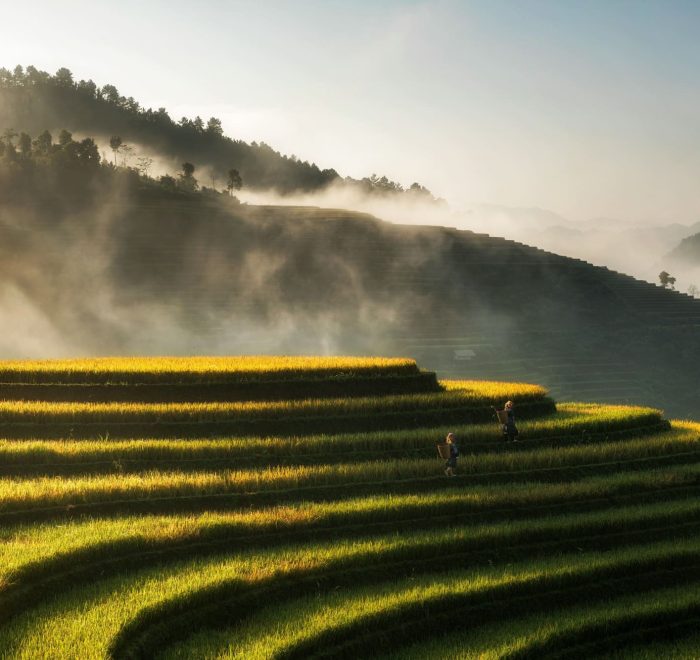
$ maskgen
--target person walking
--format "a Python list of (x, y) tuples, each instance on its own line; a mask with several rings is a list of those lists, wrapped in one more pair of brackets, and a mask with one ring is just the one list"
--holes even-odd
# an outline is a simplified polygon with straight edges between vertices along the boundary
[(451, 477), (456, 476), (455, 471), (457, 467), (457, 459), (459, 455), (459, 450), (455, 434), (451, 432), (446, 435), (446, 443), (449, 447), (449, 457), (446, 462), (444, 471), (447, 477)]
[(514, 410), (513, 411), (514, 405), (512, 401), (507, 401), (504, 406), (504, 410), (498, 412), (505, 413), (506, 420), (503, 424), (503, 434), (505, 442), (517, 442), (519, 433), (515, 423)]

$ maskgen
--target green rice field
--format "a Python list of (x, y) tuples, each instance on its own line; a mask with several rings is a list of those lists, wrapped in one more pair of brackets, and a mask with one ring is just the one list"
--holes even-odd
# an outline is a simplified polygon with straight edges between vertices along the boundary
[[(700, 648), (700, 423), (666, 419), (660, 410), (642, 407), (553, 401), (542, 387), (525, 383), (438, 380), (410, 360), (362, 358), (110, 358), (87, 360), (0, 363), (0, 538), (0, 658), (243, 658), (698, 658)], [(435, 446), (452, 430), (461, 448), (455, 476), (446, 476)], [(520, 434), (517, 443), (505, 442), (493, 409), (512, 399)]]

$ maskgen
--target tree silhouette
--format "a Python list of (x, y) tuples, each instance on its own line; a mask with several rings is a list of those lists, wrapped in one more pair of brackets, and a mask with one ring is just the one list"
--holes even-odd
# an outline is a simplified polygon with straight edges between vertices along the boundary
[(32, 142), (31, 137), (27, 133), (23, 132), (19, 135), (18, 146), (18, 150), (21, 155), (25, 158), (29, 157), (31, 152)]
[(71, 71), (64, 67), (60, 67), (57, 71), (54, 77), (54, 80), (56, 84), (62, 87), (72, 87), (74, 83), (73, 79), (73, 75)]
[(179, 184), (182, 189), (192, 193), (199, 188), (197, 181), (194, 177), (195, 167), (191, 162), (184, 162), (182, 165), (182, 171), (180, 175), (180, 179)]
[(9, 146), (13, 146), (14, 142), (12, 141), (19, 136), (13, 128), (9, 128), (4, 131), (1, 139)]
[(52, 136), (48, 130), (44, 130), (34, 141), (34, 149), (36, 153), (42, 156), (47, 156), (51, 153), (52, 145), (53, 147)]
[(207, 122), (206, 131), (209, 133), (220, 137), (223, 136), (223, 130), (222, 125), (220, 120), (212, 116)]
[[(659, 280), (662, 287), (666, 288), (669, 286), (671, 277), (669, 273), (668, 272), (664, 270), (659, 273)], [(675, 278), (674, 281), (675, 283)]]
[(242, 178), (238, 170), (233, 168), (228, 171), (227, 191), (232, 195), (234, 190), (239, 191), (242, 187)]
[(117, 154), (123, 143), (121, 136), (112, 136), (109, 141), (110, 147), (114, 154), (114, 162), (115, 168), (117, 165)]

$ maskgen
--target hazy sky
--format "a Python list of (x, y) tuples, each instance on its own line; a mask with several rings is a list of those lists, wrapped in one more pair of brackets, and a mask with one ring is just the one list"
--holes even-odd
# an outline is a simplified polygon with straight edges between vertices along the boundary
[(4, 19), (0, 66), (31, 65), (51, 71), (66, 65), (78, 78), (91, 78), (100, 85), (110, 83), (147, 106), (165, 106), (175, 119), (183, 115), (221, 118), (227, 135), (248, 140), (264, 140), (277, 149), (357, 177), (377, 172), (408, 185), (416, 179), (457, 206), (479, 203), (545, 207), (575, 219), (603, 216), (632, 220), (697, 221), (700, 213), (700, 1), (589, 0), (503, 1), (293, 0), (281, 1), (78, 0), (21, 2), (0, 0)]

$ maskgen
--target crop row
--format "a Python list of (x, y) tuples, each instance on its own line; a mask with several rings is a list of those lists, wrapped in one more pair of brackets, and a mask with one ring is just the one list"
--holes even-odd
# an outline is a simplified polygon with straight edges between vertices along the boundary
[[(115, 504), (123, 508), (130, 503), (188, 498), (226, 497), (241, 504), (265, 500), (266, 496), (284, 499), (313, 496), (314, 489), (320, 490), (323, 496), (349, 494), (355, 486), (389, 492), (393, 483), (413, 490), (422, 484), (424, 489), (438, 488), (446, 482), (435, 459), (395, 459), (358, 463), (286, 466), (279, 466), (258, 470), (229, 470), (214, 472), (161, 472), (97, 475), (77, 477), (49, 477), (30, 479), (10, 478), (0, 479), (0, 515), (57, 507), (79, 507), (91, 504)], [(566, 481), (577, 475), (645, 469), (682, 463), (695, 466), (700, 460), (698, 435), (685, 429), (676, 429), (668, 433), (646, 439), (577, 446), (559, 450), (547, 448), (515, 453), (500, 453), (462, 457), (457, 481), (468, 485), (533, 481)]]
[[(476, 424), (350, 434), (261, 438), (257, 437), (178, 440), (133, 439), (129, 440), (84, 440), (62, 441), (32, 440), (0, 441), (0, 474), (14, 474), (129, 471), (168, 467), (184, 470), (202, 469), (214, 464), (235, 465), (239, 467), (263, 466), (281, 462), (307, 463), (360, 461), (400, 454), (418, 457), (435, 456), (435, 444), (451, 430), (457, 433), (462, 454), (480, 454), (489, 452), (513, 450), (515, 446), (503, 443), (499, 424)], [(604, 438), (642, 435), (646, 432), (659, 432), (668, 426), (657, 410), (637, 407), (576, 404), (560, 404), (555, 415), (520, 423), (521, 438), (528, 439), (518, 449), (551, 444), (561, 445), (599, 442)], [(696, 430), (700, 438), (700, 424)]]
[(481, 388), (464, 381), (453, 381), (446, 392), (408, 394), (379, 397), (293, 400), (266, 402), (252, 402), (137, 403), (121, 402), (112, 403), (21, 401), (6, 400), (0, 401), (0, 422), (25, 422), (29, 421), (58, 422), (120, 421), (147, 422), (184, 421), (213, 421), (234, 419), (287, 418), (298, 416), (365, 414), (410, 410), (420, 408), (434, 410), (444, 408), (448, 409), (467, 405), (476, 407), (497, 403), (506, 398), (524, 402), (544, 400), (545, 391), (537, 386), (514, 387), (509, 390), (498, 390), (501, 396), (494, 396), (488, 387)]
[[(9, 438), (89, 438), (104, 434), (114, 437), (200, 437), (210, 435), (292, 435), (322, 433), (336, 433), (423, 427), (447, 424), (483, 422), (492, 418), (491, 400), (480, 397), (478, 392), (466, 390), (427, 394), (400, 395), (383, 397), (273, 402), (231, 402), (182, 404), (122, 403), (63, 403), (0, 401), (0, 433)], [(518, 405), (519, 416), (524, 419), (550, 414), (555, 410), (554, 402), (534, 393), (531, 400), (526, 400)]]
[[(232, 614), (249, 614), (262, 603), (273, 602), (283, 595), (313, 593), (390, 578), (394, 580), (416, 574), (417, 565), (423, 560), (422, 573), (447, 565), (457, 569), (475, 565), (470, 555), (460, 559), (460, 543), (446, 536), (441, 543), (432, 535), (420, 539), (412, 536), (408, 541), (392, 537), (379, 540), (343, 543), (315, 544), (306, 547), (276, 548), (268, 553), (178, 562), (84, 584), (60, 594), (7, 624), (0, 639), (0, 655), (31, 654), (48, 647), (59, 654), (71, 648), (86, 648), (96, 655), (123, 657), (133, 643), (142, 646), (144, 638), (157, 645), (202, 625), (226, 622)], [(499, 563), (479, 569), (469, 568), (462, 576), (464, 592), (455, 591), (456, 575), (446, 585), (447, 592), (475, 603), (507, 602), (518, 596), (559, 593), (584, 583), (599, 583), (613, 579), (641, 577), (664, 569), (689, 570), (696, 565), (700, 541), (695, 536), (641, 546), (637, 545), (600, 553), (578, 553), (505, 565)]]
[[(700, 598), (696, 582), (700, 577), (700, 564), (676, 569), (656, 571), (591, 583), (582, 576), (579, 582), (565, 581), (554, 586), (544, 581), (539, 591), (521, 593), (505, 601), (497, 595), (491, 603), (474, 593), (475, 588), (463, 579), (464, 572), (454, 571), (393, 581), (385, 580), (373, 586), (293, 598), (256, 611), (239, 626), (195, 634), (183, 643), (172, 645), (162, 656), (171, 660), (190, 657), (247, 658), (281, 657), (286, 659), (316, 657), (352, 658), (361, 657), (445, 657), (445, 649), (450, 648), (450, 657), (502, 657), (515, 659), (559, 657), (562, 651), (575, 649), (580, 657), (598, 657), (594, 652), (609, 648), (610, 637), (635, 631), (640, 634), (651, 621), (676, 622), (700, 611)], [(396, 650), (417, 640), (423, 641), (403, 654)], [(597, 642), (584, 644), (588, 653), (584, 654), (576, 643), (587, 639)], [(446, 637), (445, 632), (456, 629), (461, 632)], [(438, 644), (425, 644), (430, 638), (439, 640)], [(481, 634), (485, 627), (489, 633), (487, 641)]]
[(136, 555), (179, 554), (190, 552), (208, 553), (237, 548), (244, 550), (311, 538), (356, 538), (401, 530), (412, 533), (419, 529), (448, 528), (466, 524), (463, 550), (497, 555), (513, 545), (548, 544), (554, 539), (564, 539), (570, 544), (575, 539), (612, 533), (623, 534), (642, 528), (647, 539), (653, 529), (673, 525), (699, 526), (700, 522), (700, 504), (695, 496), (699, 486), (681, 491), (672, 487), (649, 489), (642, 489), (629, 497), (627, 505), (613, 510), (601, 497), (564, 501), (553, 507), (536, 505), (529, 510), (524, 502), (505, 501), (500, 508), (473, 507), (470, 495), (460, 492), (389, 498), (385, 501), (378, 497), (319, 504), (306, 504), (243, 512), (137, 517), (118, 519), (90, 519), (63, 525), (21, 526), (4, 531), (0, 551), (0, 591), (20, 585), (33, 576), (47, 576), (78, 564), (84, 569), (89, 562), (100, 562)]
[(662, 628), (654, 630), (651, 637), (645, 634), (632, 639), (628, 639), (622, 648), (618, 645), (614, 648), (598, 654), (598, 660), (654, 660), (672, 658), (676, 660), (694, 660), (697, 656), (700, 645), (700, 634), (698, 630), (698, 620), (696, 619), (688, 631), (684, 626), (678, 627), (672, 622), (666, 622)]
[[(613, 511), (606, 522), (602, 516), (596, 521), (591, 517), (580, 516), (578, 521), (572, 521), (570, 516), (562, 520), (563, 526), (559, 528), (543, 526), (538, 530), (536, 524), (532, 531), (533, 535), (530, 539), (535, 541), (539, 530), (540, 539), (567, 539), (567, 542), (576, 544), (582, 548), (587, 547), (584, 539), (580, 537), (580, 532), (602, 532), (622, 536), (628, 543), (630, 538), (625, 532), (639, 524), (640, 528), (636, 538), (637, 543), (642, 539), (647, 541), (654, 537), (655, 532), (660, 534), (660, 538), (681, 538), (689, 532), (679, 530), (680, 535), (672, 533), (673, 528), (656, 530), (654, 525), (660, 523), (667, 523), (674, 520), (678, 523), (685, 523), (692, 522), (697, 502), (686, 502), (681, 505), (675, 504), (667, 510), (657, 507), (655, 512), (641, 507), (637, 508), (636, 514), (631, 510), (621, 510), (619, 520)], [(155, 611), (147, 609), (139, 609), (134, 625), (135, 629), (126, 628), (124, 632), (115, 638), (111, 638), (110, 644), (117, 644), (117, 648), (121, 648), (119, 644), (128, 648), (135, 639), (139, 640), (143, 633), (143, 625), (145, 625), (145, 636), (149, 639), (151, 627), (156, 624), (156, 640), (162, 640), (158, 631), (164, 617), (168, 623), (166, 627), (170, 626), (172, 621), (178, 621), (177, 616), (173, 617), (168, 613), (164, 616), (157, 607)], [(459, 553), (463, 554), (467, 549), (470, 541), (477, 547), (486, 547), (488, 554), (494, 554), (502, 556), (509, 555), (508, 550), (513, 542), (518, 540), (517, 530), (513, 530), (510, 538), (504, 538), (483, 536), (479, 539), (474, 539), (472, 535), (474, 528), (470, 527), (465, 530), (467, 534), (467, 546), (463, 540), (459, 545)], [(176, 599), (176, 605), (183, 608), (183, 615), (189, 623), (189, 629), (195, 629), (197, 621), (202, 622), (197, 616), (191, 617), (190, 609), (193, 600), (189, 597), (183, 602)], [(208, 590), (203, 594), (196, 594), (195, 605), (200, 601), (198, 596), (202, 596), (202, 602), (207, 603), (209, 607), (215, 606), (216, 611), (231, 612), (227, 605), (221, 610), (220, 603), (215, 597), (212, 601), (212, 594)], [(276, 582), (270, 586), (278, 597), (287, 593), (291, 585), (280, 584)], [(76, 616), (75, 612), (59, 616), (60, 636), (66, 632), (62, 627), (70, 619)], [(223, 594), (216, 591), (215, 596), (223, 596), (227, 599), (231, 597), (230, 585), (227, 585)], [(80, 632), (81, 636), (85, 634), (101, 636), (101, 630), (93, 629)], [(395, 562), (390, 562), (385, 570), (385, 576), (390, 573), (394, 576)], [(313, 590), (317, 588), (318, 580), (323, 576), (315, 575), (311, 579), (313, 584), (309, 587)], [(527, 549), (519, 548), (515, 556), (520, 557), (527, 555)], [(112, 593), (113, 598), (120, 599), (123, 595), (120, 588)], [(32, 626), (25, 628), (25, 634), (32, 638), (33, 633)], [(93, 641), (85, 640), (87, 645), (77, 647), (93, 649)], [(596, 538), (593, 547), (601, 548), (605, 544)], [(442, 553), (436, 556), (443, 556), (449, 553), (449, 547), (443, 547)], [(366, 577), (368, 573), (367, 569), (358, 569), (361, 575)], [(354, 585), (358, 580), (356, 575), (346, 586)], [(265, 566), (265, 556), (259, 557), (260, 565)], [(237, 587), (232, 590), (234, 595), (240, 592), (241, 588)], [(135, 560), (133, 566), (143, 565), (142, 561)], [(529, 526), (523, 526), (522, 532), (527, 536), (529, 532), (524, 531)], [(143, 593), (139, 587), (137, 596), (142, 597)], [(597, 524), (601, 529), (594, 529), (590, 526)], [(100, 638), (103, 645), (107, 642), (106, 638)], [(374, 572), (375, 580), (381, 576)], [(277, 562), (276, 554), (272, 554), (274, 561)], [(682, 529), (689, 530), (687, 523)], [(294, 594), (299, 591), (294, 585)], [(50, 638), (48, 641), (54, 643), (55, 639)], [(473, 553), (469, 563), (473, 563)], [(415, 564), (411, 571), (415, 574)], [(98, 646), (97, 655), (101, 653)], [(337, 537), (333, 542), (338, 543)], [(204, 620), (209, 621), (208, 615)], [(172, 577), (176, 582), (178, 578)], [(685, 578), (689, 575), (686, 571)], [(78, 564), (84, 564), (80, 560)], [(258, 599), (254, 598), (252, 603)], [(457, 546), (453, 551), (457, 551)], [(413, 553), (408, 556), (413, 557)]]
[(29, 383), (40, 384), (77, 383), (81, 384), (210, 383), (236, 383), (266, 380), (285, 380), (319, 378), (335, 378), (344, 379), (352, 377), (402, 375), (418, 373), (418, 368), (414, 360), (405, 358), (273, 356), (237, 356), (233, 357), (188, 357), (96, 358), (33, 361), (29, 360), (0, 361), (0, 383)]
[(251, 380), (236, 382), (130, 383), (98, 384), (62, 383), (0, 383), (0, 399), (15, 400), (110, 402), (182, 402), (273, 400), (375, 396), (424, 392), (435, 392), (441, 390), (434, 373), (430, 372), (407, 373), (403, 374), (353, 375), (343, 376), (336, 374), (288, 380)]
[[(596, 652), (608, 649), (595, 619), (576, 616), (602, 599), (652, 601), (656, 590), (678, 591), (673, 607), (630, 610), (628, 621), (654, 625), (654, 616), (689, 615), (684, 600), (700, 577), (700, 424), (665, 422), (657, 409), (565, 403), (556, 414), (543, 388), (521, 384), (446, 381), (439, 392), (363, 397), (304, 399), (259, 402), (115, 403), (0, 402), (0, 422), (11, 439), (0, 441), (0, 458), (6, 478), (0, 478), (0, 657), (153, 657), (165, 650), (169, 658), (215, 655), (247, 657), (363, 657), (399, 649), (443, 633), (454, 617), (470, 623), (471, 635), (507, 620), (544, 618), (548, 610), (573, 613), (562, 625), (537, 636), (530, 631), (503, 650), (538, 657), (587, 646), (590, 633), (597, 636)], [(507, 445), (489, 407), (513, 398), (523, 443)], [(457, 478), (445, 478), (434, 446), (449, 430), (458, 432), (461, 449)], [(329, 382), (340, 388), (352, 382), (424, 379), (416, 367), (414, 374), (332, 376)], [(193, 392), (206, 387), (191, 379), (202, 372), (182, 371)], [(254, 386), (273, 386), (265, 370)], [(118, 385), (125, 393), (145, 386)], [(625, 635), (624, 625), (607, 633)], [(98, 428), (110, 435), (93, 439)]]
[[(558, 529), (556, 524), (550, 524), (539, 532), (545, 541), (531, 542), (538, 537), (536, 532), (528, 543), (520, 544), (520, 534), (502, 536), (503, 546), (495, 550), (488, 542), (493, 536), (481, 537), (485, 547), (472, 538), (468, 528), (452, 529), (419, 537), (414, 533), (402, 540), (417, 547), (417, 556), (401, 551), (400, 556), (385, 557), (381, 552), (371, 563), (385, 564), (389, 569), (412, 574), (436, 570), (435, 553), (424, 542), (437, 543), (444, 556), (448, 553), (458, 565), (489, 564), (540, 556), (545, 552), (582, 552), (584, 548), (610, 551), (635, 543), (648, 543), (654, 540), (684, 539), (690, 534), (700, 531), (697, 521), (679, 524), (684, 512), (677, 509), (674, 513), (658, 511), (656, 516), (643, 514), (642, 518), (623, 521), (618, 530), (614, 521), (581, 520), (578, 528), (574, 521), (564, 520), (564, 526)], [(67, 556), (64, 562), (51, 562), (42, 566), (49, 575), (42, 581), (41, 569), (34, 568), (18, 583), (15, 576), (8, 592), (0, 594), (0, 614), (7, 624), (9, 615), (14, 617), (46, 598), (46, 592), (65, 591), (69, 586), (89, 584), (96, 579), (104, 580), (128, 567), (141, 572), (151, 565), (165, 570), (164, 559), (183, 565), (183, 557), (196, 557), (198, 563), (223, 561), (221, 551), (234, 552), (237, 548), (203, 543), (195, 546), (171, 548), (170, 552), (148, 551), (131, 555), (112, 555), (100, 562), (90, 561), (76, 556), (71, 564)], [(315, 576), (326, 581), (349, 569), (359, 571), (360, 577), (351, 581), (348, 586), (368, 579), (371, 568), (361, 568), (361, 558), (348, 566), (342, 562), (340, 567), (319, 569)], [(325, 552), (329, 543), (295, 547), (304, 556), (316, 549)], [(261, 566), (267, 566), (272, 555), (267, 550), (255, 552), (253, 558), (259, 560)], [(396, 538), (392, 535), (369, 539), (374, 549)], [(283, 546), (277, 553), (283, 557), (292, 548)], [(203, 594), (203, 601), (210, 604), (211, 594)], [(374, 577), (386, 577), (386, 571), (375, 572)], [(224, 596), (229, 597), (229, 585), (224, 585)], [(347, 544), (357, 541), (339, 539), (335, 541)], [(667, 527), (658, 527), (663, 522)]]
[[(487, 660), (498, 658), (595, 658), (599, 660), (655, 660), (668, 658), (691, 660), (697, 657), (700, 639), (696, 632), (698, 620), (698, 584), (696, 575), (693, 582), (679, 587), (670, 579), (668, 588), (656, 588), (639, 592), (632, 591), (621, 596), (609, 593), (596, 603), (584, 600), (580, 605), (554, 611), (547, 608), (528, 610), (527, 614), (518, 611), (508, 618), (506, 626), (502, 620), (445, 635), (439, 639), (428, 631), (427, 639), (374, 656), (386, 660), (429, 660), (445, 657), (444, 648), (453, 649), (450, 657), (461, 660), (476, 658)], [(580, 639), (596, 640), (590, 644)]]

